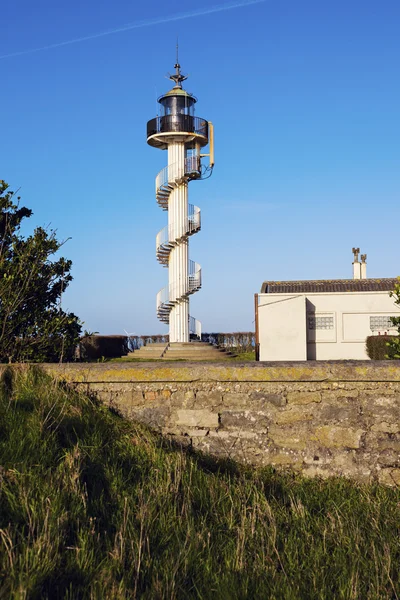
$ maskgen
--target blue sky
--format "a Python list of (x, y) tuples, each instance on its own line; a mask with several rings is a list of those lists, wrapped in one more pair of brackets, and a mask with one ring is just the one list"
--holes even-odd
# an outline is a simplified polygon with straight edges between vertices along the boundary
[[(31, 225), (50, 224), (61, 238), (71, 237), (62, 253), (73, 260), (73, 278), (62, 304), (79, 315), (88, 330), (121, 334), (124, 329), (141, 334), (167, 331), (155, 316), (155, 293), (167, 283), (167, 272), (155, 260), (155, 235), (166, 223), (166, 215), (155, 202), (154, 178), (167, 161), (166, 153), (146, 146), (146, 122), (156, 115), (156, 97), (171, 87), (165, 76), (173, 68), (177, 34), (183, 71), (190, 75), (185, 87), (198, 97), (197, 114), (215, 123), (216, 165), (211, 179), (189, 184), (189, 201), (202, 209), (202, 231), (190, 240), (190, 256), (203, 267), (203, 289), (191, 298), (191, 313), (203, 322), (203, 331), (249, 330), (253, 328), (253, 295), (265, 280), (351, 278), (351, 248), (356, 245), (368, 256), (368, 277), (400, 276), (398, 243), (400, 183), (400, 35), (400, 4), (397, 0), (265, 1), (170, 21), (150, 25), (155, 21), (222, 6), (215, 0), (187, 4), (117, 0), (93, 1), (3, 0), (0, 45), (2, 142), (0, 152), (0, 177), (19, 189), (25, 205), (34, 210)], [(30, 53), (36, 49), (142, 22), (141, 27)]]

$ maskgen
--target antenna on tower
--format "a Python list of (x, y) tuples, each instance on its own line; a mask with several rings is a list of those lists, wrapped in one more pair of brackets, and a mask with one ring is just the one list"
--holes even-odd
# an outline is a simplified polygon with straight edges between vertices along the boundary
[(186, 80), (187, 76), (183, 75), (180, 70), (181, 67), (179, 61), (179, 44), (178, 37), (177, 35), (176, 50), (176, 62), (174, 66), (175, 70), (176, 70), (175, 74), (171, 75), (169, 72), (169, 79), (170, 79), (175, 82), (175, 87), (182, 88), (182, 82)]

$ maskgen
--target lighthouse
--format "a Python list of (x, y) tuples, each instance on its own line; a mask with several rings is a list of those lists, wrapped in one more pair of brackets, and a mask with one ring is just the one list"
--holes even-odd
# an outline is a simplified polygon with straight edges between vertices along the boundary
[[(181, 68), (177, 57), (175, 68), (175, 73), (169, 76), (174, 84), (173, 88), (157, 99), (160, 106), (159, 115), (147, 122), (147, 143), (153, 147), (168, 151), (168, 164), (156, 175), (155, 196), (160, 208), (168, 213), (168, 224), (156, 235), (156, 256), (159, 263), (168, 269), (168, 285), (157, 293), (157, 315), (160, 321), (169, 324), (169, 343), (189, 343), (191, 333), (201, 336), (201, 324), (189, 313), (189, 297), (201, 288), (202, 278), (200, 265), (189, 258), (189, 238), (201, 230), (201, 216), (199, 208), (188, 203), (188, 185), (191, 181), (204, 179), (210, 176), (214, 165), (213, 136), (213, 124), (202, 117), (195, 116), (196, 97), (182, 88), (182, 83), (188, 78), (181, 73)], [(209, 144), (210, 152), (203, 155), (202, 149)], [(204, 164), (206, 156), (209, 160)]]

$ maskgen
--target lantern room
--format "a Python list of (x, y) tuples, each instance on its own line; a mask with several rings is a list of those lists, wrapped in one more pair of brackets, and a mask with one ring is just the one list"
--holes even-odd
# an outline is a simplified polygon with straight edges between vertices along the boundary
[(187, 145), (187, 149), (195, 148), (198, 155), (201, 148), (208, 144), (209, 137), (208, 130), (208, 122), (204, 119), (194, 116), (197, 98), (182, 88), (182, 82), (188, 78), (181, 73), (178, 61), (175, 65), (176, 72), (168, 77), (176, 84), (172, 89), (158, 98), (160, 106), (160, 114), (154, 119), (150, 120), (147, 124), (147, 141), (149, 145), (162, 149), (167, 149), (169, 142), (180, 141)]
[(195, 104), (198, 100), (195, 97), (179, 87), (175, 87), (157, 100), (161, 106), (160, 116), (162, 117), (172, 115), (177, 116), (181, 115), (194, 116), (195, 108)]

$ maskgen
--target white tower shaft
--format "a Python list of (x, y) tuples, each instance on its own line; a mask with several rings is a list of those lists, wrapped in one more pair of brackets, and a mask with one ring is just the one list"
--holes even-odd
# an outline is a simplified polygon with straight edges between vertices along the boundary
[(168, 202), (168, 223), (169, 239), (176, 240), (176, 245), (171, 249), (169, 257), (169, 300), (174, 303), (171, 309), (169, 317), (170, 333), (170, 342), (189, 342), (189, 300), (187, 296), (189, 289), (189, 267), (187, 230), (188, 216), (188, 185), (184, 179), (185, 169), (185, 144), (181, 142), (174, 142), (168, 144), (168, 180), (182, 181), (171, 192)]

